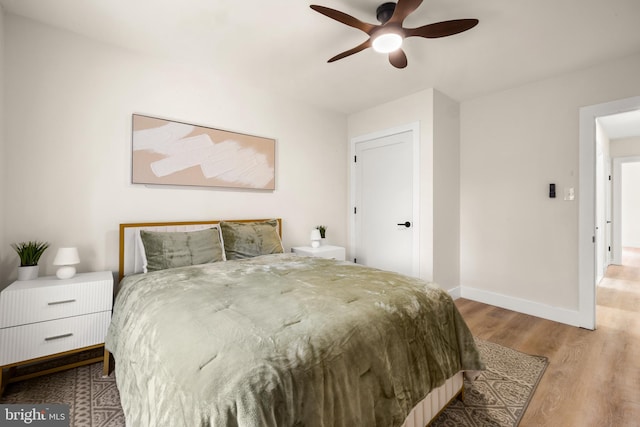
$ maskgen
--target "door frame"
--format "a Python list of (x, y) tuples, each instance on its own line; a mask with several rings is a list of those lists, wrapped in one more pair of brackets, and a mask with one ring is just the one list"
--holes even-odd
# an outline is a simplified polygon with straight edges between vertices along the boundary
[(596, 287), (596, 246), (594, 242), (596, 229), (595, 217), (596, 167), (596, 118), (640, 109), (640, 96), (615, 101), (583, 107), (579, 111), (579, 174), (578, 239), (578, 267), (579, 301), (578, 326), (588, 329), (596, 329), (596, 301), (595, 297)]
[(626, 156), (624, 157), (613, 157), (613, 195), (612, 199), (613, 211), (613, 216), (612, 251), (612, 257), (611, 261), (613, 264), (620, 265), (622, 264), (622, 226), (621, 222), (622, 214), (622, 163), (640, 163), (640, 156)]
[[(595, 226), (596, 234), (595, 240), (596, 246), (596, 277), (595, 282), (598, 283), (604, 278), (608, 264), (608, 250), (607, 252), (608, 238), (607, 223), (610, 219), (608, 208), (610, 204), (608, 201), (609, 185), (610, 181), (606, 178), (610, 175), (610, 157), (607, 156), (608, 150), (605, 151), (599, 142), (599, 140), (596, 136), (596, 167), (595, 171), (596, 181), (595, 215), (596, 227)], [(596, 135), (598, 132), (598, 124), (596, 124)]]
[(352, 248), (351, 259), (357, 258), (356, 247), (356, 237), (355, 216), (354, 209), (356, 205), (356, 170), (355, 163), (356, 144), (390, 136), (408, 131), (412, 132), (413, 180), (413, 195), (412, 200), (413, 204), (412, 235), (412, 275), (419, 278), (420, 268), (420, 261), (419, 257), (420, 249), (420, 168), (420, 126), (418, 121), (358, 136), (351, 138), (349, 154), (350, 172), (350, 192), (349, 223), (350, 227), (349, 239), (350, 247)]

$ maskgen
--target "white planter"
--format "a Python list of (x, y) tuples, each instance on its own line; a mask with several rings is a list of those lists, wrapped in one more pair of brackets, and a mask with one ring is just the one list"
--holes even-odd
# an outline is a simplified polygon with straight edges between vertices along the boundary
[(36, 266), (22, 266), (18, 267), (18, 276), (17, 280), (22, 281), (29, 280), (33, 280), (38, 278), (39, 266), (35, 265)]

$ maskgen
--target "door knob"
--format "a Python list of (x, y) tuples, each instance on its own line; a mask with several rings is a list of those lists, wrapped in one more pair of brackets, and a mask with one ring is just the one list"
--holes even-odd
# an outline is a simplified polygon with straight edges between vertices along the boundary
[(411, 222), (407, 221), (406, 222), (397, 224), (399, 226), (405, 226), (407, 228), (411, 227)]

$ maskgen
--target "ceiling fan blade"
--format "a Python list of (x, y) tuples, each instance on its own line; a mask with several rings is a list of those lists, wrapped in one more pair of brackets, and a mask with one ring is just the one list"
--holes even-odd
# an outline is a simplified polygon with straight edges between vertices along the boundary
[(466, 31), (476, 26), (480, 22), (476, 19), (460, 19), (456, 20), (452, 20), (435, 23), (412, 29), (405, 29), (405, 37), (419, 36), (425, 38), (437, 38), (449, 36)]
[(359, 52), (371, 46), (372, 43), (370, 38), (368, 40), (357, 46), (353, 48), (343, 52), (335, 56), (328, 60), (329, 63), (332, 62), (339, 60)]
[(398, 49), (394, 51), (389, 53), (389, 62), (395, 67), (401, 69), (406, 67), (408, 63), (406, 55), (402, 49)]
[(329, 8), (323, 6), (315, 5), (309, 5), (312, 9), (330, 18), (349, 26), (360, 30), (368, 34), (370, 33), (379, 26), (360, 21), (356, 18), (342, 12)]
[(405, 18), (417, 9), (421, 4), (424, 0), (398, 0), (393, 14), (387, 23), (393, 23), (402, 24)]

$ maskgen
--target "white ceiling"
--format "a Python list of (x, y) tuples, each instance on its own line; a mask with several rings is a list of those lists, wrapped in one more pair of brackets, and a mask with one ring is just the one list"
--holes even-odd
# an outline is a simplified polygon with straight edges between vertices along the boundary
[(403, 71), (393, 68), (385, 57), (369, 49), (331, 64), (326, 63), (327, 59), (364, 41), (366, 34), (311, 11), (309, 4), (314, 3), (340, 10), (370, 23), (375, 23), (375, 9), (383, 0), (80, 0), (0, 0), (6, 13), (21, 15), (93, 38), (135, 50), (215, 67), (217, 73), (239, 77), (258, 86), (340, 112), (350, 113), (424, 89), (433, 87), (460, 101), (623, 57), (640, 52), (640, 0), (426, 0), (405, 22), (405, 26), (414, 27), (443, 20), (475, 17), (481, 21), (478, 26), (464, 33), (441, 39), (410, 38), (404, 42), (409, 64)]

